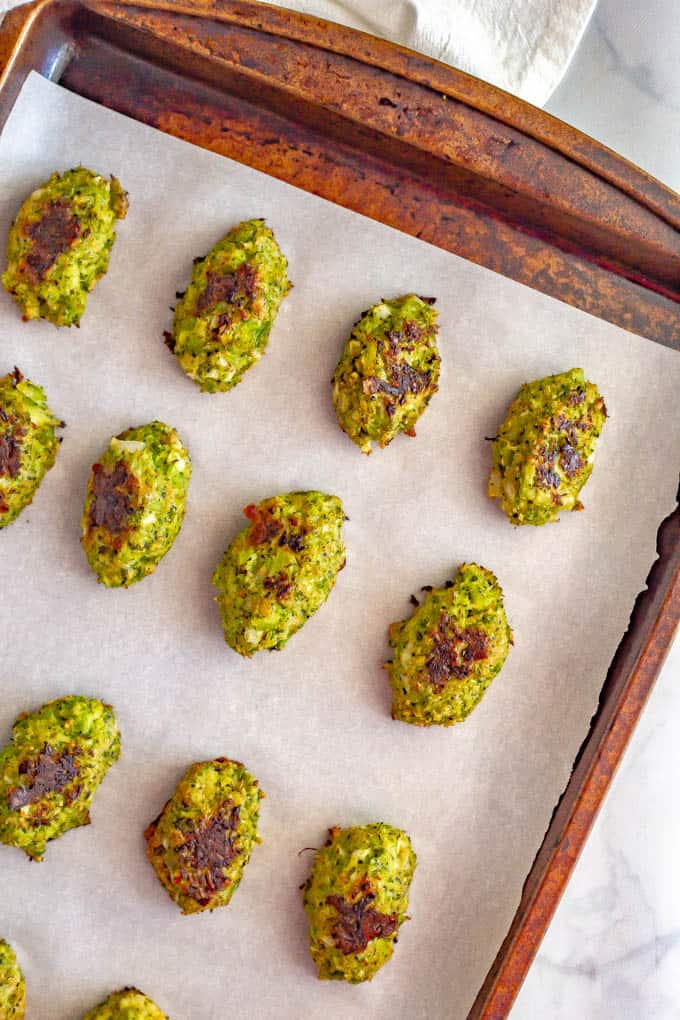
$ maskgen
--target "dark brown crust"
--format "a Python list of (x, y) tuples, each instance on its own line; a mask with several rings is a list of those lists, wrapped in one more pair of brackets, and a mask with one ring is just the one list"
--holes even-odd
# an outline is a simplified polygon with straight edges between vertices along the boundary
[(248, 540), (251, 545), (263, 544), (270, 541), (283, 531), (283, 523), (274, 517), (270, 508), (262, 508), (255, 504), (250, 504), (243, 509), (244, 514), (252, 524)]
[(221, 811), (187, 834), (185, 841), (178, 850), (179, 875), (184, 886), (183, 892), (202, 906), (208, 905), (214, 897), (229, 881), (223, 872), (238, 855), (239, 849), (235, 841), (235, 835), (239, 824), (240, 807), (225, 805)]
[(401, 363), (390, 366), (389, 381), (382, 380), (376, 377), (369, 377), (364, 384), (364, 390), (367, 394), (382, 393), (395, 397), (397, 403), (403, 403), (407, 393), (417, 394), (426, 388), (431, 377), (429, 372), (420, 372), (407, 364)]
[(387, 364), (388, 381), (374, 376), (366, 378), (363, 383), (363, 391), (368, 395), (380, 393), (390, 398), (385, 401), (385, 409), (390, 417), (394, 414), (397, 406), (403, 404), (407, 395), (420, 393), (430, 385), (431, 373), (419, 371), (402, 359), (412, 351), (415, 344), (422, 340), (423, 330), (415, 321), (405, 320), (403, 324), (403, 330), (393, 330), (387, 331), (379, 349)]
[[(196, 314), (200, 315), (204, 312), (218, 303), (225, 302), (241, 310), (251, 303), (255, 293), (258, 274), (255, 268), (249, 262), (245, 262), (232, 273), (224, 274), (215, 271), (207, 273), (207, 283), (205, 289), (199, 294), (196, 304)], [(227, 322), (220, 324), (225, 327)]]
[[(556, 461), (568, 479), (573, 479), (585, 468), (586, 462), (576, 448), (579, 432), (592, 431), (592, 420), (591, 416), (575, 419), (569, 418), (559, 412), (549, 420), (549, 426), (552, 430), (563, 433), (563, 437), (558, 437), (541, 447), (538, 452), (538, 463), (536, 469), (536, 483), (539, 487), (557, 490), (561, 487), (561, 479), (555, 468)], [(573, 406), (583, 403), (584, 394), (577, 390), (570, 395), (568, 403)]]
[(489, 654), (489, 637), (484, 631), (472, 627), (460, 629), (453, 624), (446, 613), (442, 613), (434, 639), (433, 649), (426, 663), (428, 680), (437, 691), (441, 691), (451, 679), (464, 679), (470, 675), (475, 663), (486, 659)]
[(40, 283), (45, 277), (60, 255), (71, 247), (81, 234), (81, 226), (68, 202), (62, 199), (52, 201), (46, 206), (45, 211), (39, 220), (25, 225), (24, 233), (34, 242), (24, 261), (26, 273), (35, 283)]
[(128, 529), (130, 516), (136, 507), (139, 484), (137, 479), (124, 461), (118, 461), (112, 470), (108, 471), (99, 463), (92, 465), (92, 484), (93, 496), (89, 513), (89, 529), (102, 528), (119, 537)]
[(584, 468), (585, 464), (584, 460), (574, 447), (569, 443), (565, 443), (560, 450), (560, 465), (566, 476), (571, 479), (576, 475)]
[[(9, 809), (16, 811), (27, 805), (34, 804), (48, 794), (60, 792), (77, 777), (79, 767), (77, 761), (79, 752), (76, 747), (58, 754), (47, 742), (42, 751), (36, 757), (24, 759), (19, 765), (18, 770), (20, 775), (27, 777), (29, 784), (11, 789), (8, 794)], [(80, 787), (74, 787), (68, 801), (74, 801), (80, 793)]]
[[(243, 513), (252, 524), (248, 538), (249, 545), (258, 545), (272, 542), (278, 538), (278, 546), (287, 547), (294, 553), (298, 554), (303, 552), (305, 547), (305, 526), (300, 524), (298, 517), (292, 517), (283, 519), (275, 517), (271, 507), (262, 507), (256, 504), (250, 504), (244, 508)], [(265, 582), (265, 586), (271, 591), (275, 588), (274, 578), (268, 578)], [(278, 574), (280, 583), (284, 583), (282, 577)], [(289, 526), (292, 530), (287, 530)]]
[[(25, 429), (20, 426), (16, 426), (0, 435), (0, 476), (16, 477), (20, 471), (21, 451), (21, 440), (25, 435)], [(8, 417), (0, 408), (0, 417)]]
[(345, 955), (360, 953), (365, 950), (369, 942), (376, 938), (388, 938), (398, 930), (398, 919), (396, 915), (385, 915), (373, 909), (370, 905), (376, 898), (376, 894), (370, 890), (357, 903), (351, 903), (336, 895), (327, 896), (326, 903), (336, 909), (339, 918), (334, 922), (331, 932), (336, 947)]
[(263, 586), (268, 593), (274, 595), (279, 602), (284, 599), (289, 595), (293, 588), (293, 583), (284, 571), (281, 571), (274, 576), (265, 578)]
[(548, 488), (559, 489), (561, 482), (560, 475), (554, 470), (554, 466), (557, 455), (557, 450), (546, 445), (541, 448), (538, 453), (538, 462), (535, 474), (537, 486), (544, 488)]
[(304, 534), (301, 532), (289, 532), (282, 535), (279, 540), (279, 546), (287, 546), (292, 552), (299, 553), (304, 550)]

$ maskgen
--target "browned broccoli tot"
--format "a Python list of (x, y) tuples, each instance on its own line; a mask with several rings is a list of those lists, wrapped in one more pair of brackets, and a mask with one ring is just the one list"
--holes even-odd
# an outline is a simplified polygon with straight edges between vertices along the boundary
[(433, 306), (434, 300), (410, 294), (390, 301), (382, 301), (364, 313), (354, 327), (335, 371), (332, 383), (333, 400), (339, 425), (363, 453), (370, 454), (374, 441), (384, 448), (400, 432), (415, 436), (414, 426), (438, 388), (440, 361), (437, 345), (437, 314)]
[(105, 775), (120, 753), (120, 736), (113, 709), (99, 700), (80, 696), (68, 696), (46, 704), (36, 711), (20, 715), (12, 729), (12, 742), (0, 750), (0, 842), (17, 847), (36, 860), (41, 860), (47, 843), (74, 828), (90, 823), (90, 807), (95, 793)]
[(239, 884), (253, 848), (260, 841), (257, 829), (260, 799), (264, 796), (257, 782), (241, 763), (223, 758), (191, 765), (159, 816), (146, 830), (147, 854), (162, 885), (185, 914), (214, 909), (228, 904)]
[(165, 333), (165, 341), (186, 374), (205, 392), (227, 391), (240, 382), (245, 372), (263, 356), (279, 306), (291, 287), (287, 277), (287, 262), (278, 245), (273, 233), (261, 219), (242, 222), (230, 231), (205, 257), (196, 259), (190, 284), (176, 305), (172, 333)]
[(44, 318), (58, 326), (78, 325), (86, 307), (88, 294), (107, 270), (111, 250), (116, 236), (114, 227), (117, 219), (124, 219), (128, 207), (127, 196), (116, 178), (107, 179), (81, 165), (62, 174), (55, 173), (26, 199), (16, 216), (9, 233), (7, 255), (8, 266), (1, 281), (21, 309), (24, 320)]
[(234, 650), (247, 657), (260, 650), (282, 649), (290, 638), (326, 601), (345, 562), (342, 528), (345, 518), (340, 498), (316, 491), (281, 494), (245, 508), (244, 512), (250, 523), (231, 542), (213, 576), (226, 641)]
[(0, 940), (0, 1020), (24, 1020), (26, 1001), (25, 983), (23, 975), (12, 947), (4, 940)]
[(582, 369), (576, 369), (538, 380), (522, 386), (493, 442), (493, 465), (488, 484), (488, 497), (498, 500), (511, 523), (519, 525), (540, 525), (557, 520), (560, 512), (583, 509), (578, 495), (592, 473), (596, 442), (603, 428), (607, 414), (604, 402), (596, 386), (586, 380)]
[(394, 658), (386, 664), (393, 692), (393, 718), (420, 726), (437, 724), (447, 726), (463, 721), (479, 702), (490, 683), (502, 668), (512, 643), (512, 634), (505, 615), (502, 591), (495, 576), (488, 570), (475, 564), (463, 564), (449, 585), (438, 589), (429, 589), (423, 601), (406, 620), (392, 624), (388, 635)]
[(343, 829), (332, 827), (325, 845), (316, 853), (310, 874), (303, 887), (303, 901), (310, 928), (310, 951), (320, 979), (343, 979), (351, 983), (367, 982), (391, 958), (401, 924), (407, 919), (409, 889), (416, 864), (416, 858), (409, 836), (401, 830), (383, 822)]
[(53, 466), (59, 446), (55, 429), (65, 425), (49, 409), (44, 389), (24, 378), (19, 369), (15, 370), (0, 379), (0, 528), (12, 523), (26, 506), (31, 503), (47, 471)]
[(93, 468), (88, 484), (81, 526), (83, 546), (89, 563), (99, 580), (108, 587), (129, 586), (152, 573), (172, 546), (182, 525), (191, 470), (189, 454), (174, 429), (157, 420), (146, 425), (127, 430), (111, 440), (108, 448)]
[(169, 1020), (166, 1016), (154, 1002), (139, 990), (134, 988), (125, 988), (112, 994), (102, 1003), (86, 1013), (82, 1020)]

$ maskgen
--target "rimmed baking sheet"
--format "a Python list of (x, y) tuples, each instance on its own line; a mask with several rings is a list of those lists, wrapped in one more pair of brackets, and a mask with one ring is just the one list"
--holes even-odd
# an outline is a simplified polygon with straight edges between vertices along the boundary
[[(46, 388), (51, 405), (68, 423), (62, 448), (33, 505), (1, 536), (5, 585), (1, 613), (6, 638), (0, 723), (4, 737), (17, 713), (63, 693), (99, 695), (117, 707), (125, 750), (94, 801), (93, 824), (50, 845), (44, 863), (31, 866), (16, 850), (1, 847), (2, 932), (17, 948), (28, 982), (29, 1015), (39, 1020), (77, 1016), (118, 985), (140, 985), (172, 1017), (223, 1018), (226, 1006), (236, 1016), (464, 1018), (512, 918), (524, 880), (585, 734), (607, 669), (653, 559), (657, 526), (675, 505), (680, 447), (680, 359), (669, 351), (412, 238), (88, 102), (32, 73), (0, 138), (0, 231), (4, 233), (23, 198), (52, 171), (81, 163), (118, 176), (130, 193), (130, 215), (120, 227), (109, 273), (93, 293), (80, 330), (58, 330), (46, 323), (24, 324), (7, 294), (0, 295), (0, 373), (15, 365)], [(240, 508), (267, 495), (298, 488), (319, 488), (340, 495), (350, 518), (345, 533), (349, 560), (328, 603), (281, 653), (241, 660), (223, 644), (210, 578), (213, 567), (244, 520)], [(503, 672), (467, 723), (449, 730), (420, 730), (390, 721), (385, 659), (387, 625), (411, 612), (407, 597), (426, 584), (441, 584), (465, 560), (477, 560), (497, 572), (517, 641)], [(419, 857), (410, 910), (391, 964), (363, 988), (315, 981), (298, 890), (310, 863), (303, 847), (321, 845), (326, 827), (382, 819), (408, 829)], [(229, 395), (203, 396), (183, 375), (162, 342), (175, 292), (187, 284), (192, 262), (239, 220), (265, 215), (287, 254), (295, 287), (284, 303), (263, 361)], [(186, 522), (174, 548), (153, 576), (126, 592), (97, 586), (78, 543), (86, 474), (113, 433), (158, 417), (178, 428), (195, 464)], [(484, 495), (493, 432), (522, 381), (577, 366), (601, 386), (610, 414), (583, 499), (587, 509), (546, 528), (513, 529)], [(145, 860), (142, 833), (190, 762), (219, 755), (242, 759), (263, 784), (262, 839), (230, 908), (209, 915), (181, 918)], [(443, 366), (440, 391), (416, 430), (365, 459), (337, 428), (330, 400), (329, 378), (353, 321), (373, 301), (409, 291), (437, 296)]]

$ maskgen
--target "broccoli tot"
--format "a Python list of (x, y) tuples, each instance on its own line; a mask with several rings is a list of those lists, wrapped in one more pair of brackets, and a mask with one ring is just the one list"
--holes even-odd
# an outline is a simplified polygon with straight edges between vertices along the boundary
[(241, 763), (224, 758), (192, 765), (185, 774), (159, 816), (146, 830), (147, 854), (164, 888), (185, 914), (227, 906), (240, 882), (254, 846), (260, 842), (257, 830), (260, 800), (264, 796), (257, 783)]
[(0, 842), (22, 849), (31, 858), (41, 861), (47, 843), (72, 829), (90, 823), (89, 810), (96, 790), (120, 753), (120, 736), (113, 709), (99, 700), (80, 696), (68, 696), (46, 704), (36, 711), (20, 715), (13, 727), (12, 742), (0, 750)]
[(152, 1000), (135, 988), (126, 988), (112, 994), (102, 1003), (86, 1013), (82, 1020), (169, 1020), (166, 1016)]
[(3, 285), (21, 309), (24, 320), (43, 318), (58, 326), (78, 325), (86, 307), (88, 294), (107, 270), (111, 250), (116, 236), (114, 227), (117, 219), (123, 219), (127, 212), (127, 196), (115, 176), (108, 180), (81, 165), (62, 174), (55, 173), (24, 201), (9, 231), (7, 255), (8, 266), (2, 278)]
[(24, 978), (12, 947), (4, 940), (0, 940), (0, 1020), (23, 1020), (25, 1014), (26, 998)]
[(401, 431), (413, 437), (415, 424), (438, 388), (440, 358), (437, 347), (437, 314), (432, 305), (435, 300), (410, 294), (390, 301), (382, 301), (363, 314), (354, 327), (335, 371), (332, 383), (333, 401), (339, 425), (363, 453), (370, 454), (373, 441), (384, 447)]
[(59, 444), (55, 429), (64, 425), (49, 409), (45, 393), (41, 387), (24, 378), (16, 367), (13, 372), (0, 379), (0, 528), (12, 523), (26, 506), (30, 504), (46, 473), (54, 464)]
[(369, 980), (391, 958), (401, 924), (407, 919), (409, 889), (416, 864), (416, 858), (409, 836), (401, 830), (383, 822), (344, 829), (330, 828), (328, 841), (315, 855), (310, 875), (303, 886), (303, 902), (310, 926), (310, 952), (320, 979), (343, 979), (354, 984)]
[(128, 429), (112, 439), (108, 448), (93, 468), (88, 483), (81, 526), (83, 546), (89, 563), (101, 582), (108, 587), (129, 586), (152, 573), (174, 543), (182, 524), (191, 470), (190, 456), (175, 430), (158, 420), (140, 427)]
[(605, 404), (596, 386), (585, 380), (583, 369), (576, 369), (532, 382), (522, 386), (493, 442), (493, 465), (486, 494), (492, 499), (498, 499), (511, 524), (541, 525), (557, 520), (560, 511), (583, 510), (578, 495), (592, 473), (595, 447), (607, 416)]
[(392, 624), (389, 631), (389, 641), (394, 658), (385, 664), (393, 691), (393, 719), (422, 726), (437, 724), (447, 726), (463, 721), (479, 702), (490, 683), (502, 668), (512, 643), (512, 634), (505, 615), (502, 590), (492, 572), (475, 564), (463, 564), (448, 587), (431, 590), (407, 620)]
[(205, 257), (196, 259), (190, 284), (176, 305), (172, 333), (165, 333), (165, 341), (186, 374), (205, 392), (227, 391), (240, 382), (245, 372), (263, 356), (271, 329), (280, 305), (291, 286), (287, 278), (287, 261), (280, 249), (272, 232), (261, 219), (243, 222), (231, 230)]
[(290, 638), (326, 601), (345, 562), (345, 551), (341, 534), (345, 516), (341, 502), (338, 497), (314, 491), (278, 495), (245, 508), (244, 513), (251, 523), (234, 538), (213, 575), (226, 643), (241, 655), (249, 657), (258, 650), (282, 649)]

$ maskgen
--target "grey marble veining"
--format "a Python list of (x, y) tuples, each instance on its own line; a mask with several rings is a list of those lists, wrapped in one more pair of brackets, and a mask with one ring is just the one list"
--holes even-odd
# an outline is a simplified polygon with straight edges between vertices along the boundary
[(676, 778), (680, 772), (680, 692), (674, 682), (680, 677), (680, 643), (676, 642), (610, 793), (536, 961), (517, 1000), (511, 1020), (527, 1020), (550, 1016), (552, 1020), (672, 1020), (680, 1016), (680, 883), (677, 878), (677, 859), (680, 846), (680, 811), (676, 806)]
[(606, 144), (676, 190), (680, 190), (680, 0), (599, 0), (595, 13), (564, 79), (545, 107), (549, 112)]
[[(668, 659), (536, 961), (518, 997), (511, 1020), (676, 1020), (680, 1017), (680, 767), (680, 637)], [(680, 0), (602, 0), (563, 82), (548, 103), (548, 110), (614, 149), (673, 188), (680, 191)]]

